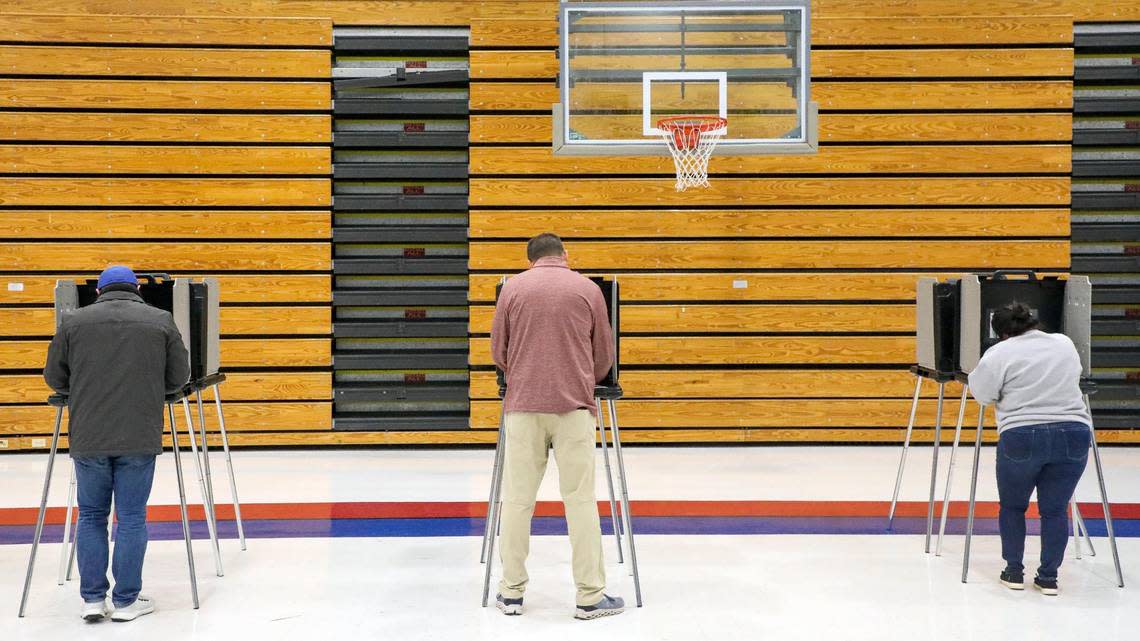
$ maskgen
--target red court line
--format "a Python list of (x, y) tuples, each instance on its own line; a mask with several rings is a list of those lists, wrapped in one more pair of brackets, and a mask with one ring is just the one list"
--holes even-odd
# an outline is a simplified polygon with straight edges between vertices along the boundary
[[(890, 503), (884, 501), (659, 501), (632, 501), (632, 510), (637, 516), (692, 517), (886, 517)], [(483, 518), (486, 510), (486, 502), (317, 502), (313, 503), (255, 503), (242, 505), (242, 518), (252, 520), (309, 520), (415, 518)], [(0, 525), (34, 525), (37, 508), (1, 508)], [(153, 505), (148, 508), (148, 519), (153, 522), (180, 521), (178, 505)], [(899, 503), (896, 515), (900, 517), (926, 517), (927, 503), (910, 501)], [(1140, 519), (1140, 503), (1121, 503), (1112, 505), (1113, 517), (1123, 519)], [(555, 517), (565, 515), (560, 502), (541, 501), (536, 505), (535, 517)], [(978, 502), (975, 515), (980, 518), (996, 518), (998, 510), (997, 502)], [(1081, 514), (1087, 518), (1104, 518), (1100, 503), (1080, 503)], [(46, 523), (63, 524), (66, 511), (61, 506), (48, 509)], [(951, 518), (965, 518), (967, 510), (966, 502), (952, 502), (950, 512)], [(219, 519), (233, 520), (234, 513), (231, 505), (218, 504)], [(190, 518), (203, 521), (204, 514), (200, 505), (190, 505)], [(609, 502), (599, 501), (599, 511), (605, 515), (609, 514)], [(1037, 517), (1036, 504), (1031, 504), (1029, 517)], [(935, 511), (940, 514), (940, 501)]]

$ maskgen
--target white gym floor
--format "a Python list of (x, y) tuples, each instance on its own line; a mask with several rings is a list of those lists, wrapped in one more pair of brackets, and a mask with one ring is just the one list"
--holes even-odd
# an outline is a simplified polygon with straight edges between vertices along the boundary
[[(523, 617), (509, 617), (479, 605), (482, 580), (478, 536), (370, 538), (251, 538), (245, 553), (232, 538), (222, 540), (225, 577), (215, 577), (207, 540), (195, 540), (202, 609), (191, 609), (184, 545), (180, 540), (150, 542), (143, 591), (157, 600), (158, 612), (129, 624), (87, 624), (79, 618), (78, 584), (56, 585), (59, 543), (42, 545), (26, 619), (16, 617), (29, 545), (0, 545), (0, 637), (5, 641), (95, 639), (179, 641), (193, 639), (527, 639), (653, 640), (808, 639), (1134, 639), (1140, 620), (1140, 538), (1119, 538), (1127, 588), (1117, 589), (1106, 538), (1093, 538), (1099, 555), (1075, 560), (1071, 544), (1061, 575), (1061, 596), (1049, 599), (1033, 591), (1011, 592), (995, 581), (1002, 564), (996, 535), (976, 535), (969, 584), (960, 583), (962, 536), (947, 535), (942, 557), (924, 554), (922, 535), (751, 534), (747, 535), (638, 535), (637, 539), (645, 606), (633, 608), (633, 584), (625, 567), (617, 564), (612, 537), (605, 540), (611, 593), (624, 596), (631, 607), (621, 616), (589, 622), (574, 621), (568, 545), (564, 536), (534, 536), (529, 567), (531, 578)], [(889, 501), (898, 459), (897, 447), (625, 448), (632, 499), (670, 501)], [(492, 453), (488, 450), (291, 451), (236, 451), (235, 458), (242, 503), (486, 501)], [(37, 507), (46, 457), (42, 455), (0, 455), (0, 509)], [(1114, 503), (1140, 503), (1140, 449), (1104, 448), (1109, 494)], [(930, 470), (929, 447), (912, 448), (901, 498), (925, 502)], [(178, 503), (171, 456), (160, 460), (151, 505)], [(996, 501), (992, 448), (983, 450), (978, 500)], [(956, 465), (954, 499), (967, 497), (970, 450), (964, 447)], [(1099, 500), (1091, 462), (1076, 499), (1090, 504)], [(67, 465), (56, 469), (51, 505), (62, 505)], [(220, 457), (213, 464), (220, 504), (228, 495)], [(553, 468), (539, 500), (558, 500)], [(1039, 547), (1033, 535), (1027, 543), (1027, 565), (1032, 572)], [(189, 457), (185, 455), (191, 501), (199, 498)], [(606, 497), (599, 465), (599, 498)], [(948, 450), (943, 448), (942, 483)]]

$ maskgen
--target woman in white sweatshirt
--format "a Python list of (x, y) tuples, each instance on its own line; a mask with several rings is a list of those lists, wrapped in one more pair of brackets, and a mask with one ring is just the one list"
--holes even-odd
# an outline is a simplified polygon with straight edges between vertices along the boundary
[(969, 377), (970, 392), (982, 404), (996, 406), (999, 434), (996, 474), (1000, 501), (999, 526), (1006, 568), (999, 578), (1004, 585), (1015, 590), (1024, 589), (1024, 542), (1026, 534), (1025, 515), (1031, 495), (1036, 488), (1041, 524), (1041, 562), (1033, 585), (1046, 595), (1057, 595), (1057, 571), (1063, 560), (1068, 537), (1067, 507), (1087, 463), (1091, 437), (1091, 419), (1079, 384), (1082, 368), (1075, 346), (1066, 335), (1041, 332), (1030, 308), (1014, 302), (995, 313), (990, 325), (1002, 341), (987, 350)]

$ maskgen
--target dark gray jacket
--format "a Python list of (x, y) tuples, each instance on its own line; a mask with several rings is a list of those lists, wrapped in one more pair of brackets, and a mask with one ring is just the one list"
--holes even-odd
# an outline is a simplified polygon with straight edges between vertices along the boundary
[(72, 456), (111, 456), (161, 454), (165, 394), (179, 390), (189, 379), (188, 354), (171, 314), (145, 304), (137, 294), (127, 291), (109, 291), (102, 294), (96, 302), (65, 317), (51, 343), (44, 372), (45, 382), (56, 391), (69, 396), (68, 409), (69, 448)]

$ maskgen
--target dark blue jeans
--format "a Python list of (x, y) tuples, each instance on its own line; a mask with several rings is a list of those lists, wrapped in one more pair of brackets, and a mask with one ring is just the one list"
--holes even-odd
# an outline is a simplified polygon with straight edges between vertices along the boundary
[(107, 577), (109, 546), (107, 525), (113, 496), (118, 521), (112, 568), (115, 584), (111, 599), (115, 607), (126, 607), (136, 600), (141, 589), (143, 562), (147, 546), (146, 511), (153, 480), (155, 456), (90, 457), (75, 457), (79, 514), (77, 533), (77, 555), (81, 581), (80, 591), (85, 603), (103, 602), (110, 587)]
[(999, 523), (1003, 556), (1008, 568), (1022, 571), (1026, 530), (1025, 515), (1031, 495), (1036, 488), (1041, 524), (1041, 564), (1036, 575), (1042, 578), (1055, 579), (1067, 546), (1069, 523), (1066, 510), (1086, 466), (1091, 440), (1091, 433), (1087, 425), (1075, 422), (1063, 422), (1016, 427), (1001, 433), (997, 449), (997, 479), (1000, 501)]

